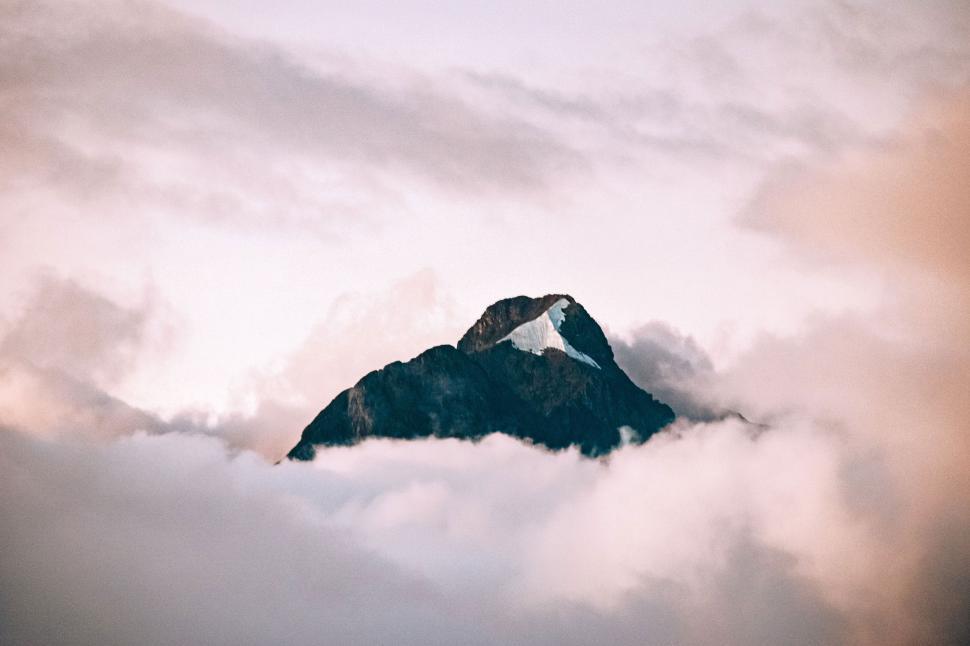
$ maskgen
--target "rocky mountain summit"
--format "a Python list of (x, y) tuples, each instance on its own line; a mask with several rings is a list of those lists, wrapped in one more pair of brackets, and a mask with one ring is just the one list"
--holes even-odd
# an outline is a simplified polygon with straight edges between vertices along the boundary
[(476, 439), (498, 431), (557, 451), (575, 445), (585, 456), (602, 456), (626, 441), (641, 442), (675, 419), (672, 409), (635, 385), (615, 363), (613, 353), (600, 327), (579, 303), (569, 295), (553, 294), (537, 298), (518, 296), (493, 303), (456, 344), (433, 347), (408, 362), (394, 362), (363, 377), (356, 385), (340, 393), (305, 429), (300, 440), (287, 456), (291, 459), (312, 460), (317, 446), (354, 444), (369, 437), (410, 439), (431, 436)]

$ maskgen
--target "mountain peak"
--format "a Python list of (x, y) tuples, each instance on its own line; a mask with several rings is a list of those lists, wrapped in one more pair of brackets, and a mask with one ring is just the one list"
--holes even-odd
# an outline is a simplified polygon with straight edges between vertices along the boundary
[[(518, 347), (516, 340), (509, 338), (515, 331), (532, 322), (548, 316), (556, 335), (552, 335), (548, 325), (540, 324), (531, 329), (526, 328), (520, 338), (535, 333), (546, 336), (545, 340), (554, 344), (541, 347), (554, 347), (569, 353), (565, 348), (569, 348), (584, 356), (590, 364), (599, 367), (615, 367), (612, 351), (600, 327), (577, 300), (567, 294), (549, 294), (536, 298), (520, 296), (501, 300), (489, 306), (478, 320), (458, 341), (457, 348), (467, 354), (479, 353), (508, 339)], [(521, 349), (536, 350), (536, 344), (532, 343)], [(555, 336), (561, 337), (563, 347), (558, 347), (559, 343)]]
[(294, 459), (312, 459), (317, 445), (349, 445), (370, 437), (414, 438), (430, 436), (474, 439), (498, 431), (556, 450), (576, 446), (587, 456), (603, 455), (624, 442), (620, 427), (629, 428), (634, 441), (642, 441), (675, 419), (672, 410), (635, 385), (615, 363), (612, 350), (599, 325), (574, 298), (566, 294), (550, 294), (536, 298), (518, 296), (493, 303), (454, 346), (438, 346), (405, 363), (394, 362), (365, 376), (357, 384), (341, 393), (313, 420), (288, 456)]
[(510, 342), (516, 349), (542, 355), (549, 349), (557, 350), (576, 360), (587, 364), (600, 370), (599, 364), (588, 355), (576, 349), (566, 340), (561, 331), (566, 316), (565, 309), (572, 304), (565, 298), (561, 298), (538, 317), (522, 324), (513, 329), (511, 333), (500, 339), (497, 343)]
[(517, 327), (541, 316), (558, 301), (564, 299), (571, 303), (576, 303), (574, 298), (565, 294), (550, 294), (537, 298), (518, 296), (500, 300), (489, 306), (475, 324), (470, 328), (457, 343), (457, 348), (465, 353), (477, 352), (493, 345), (509, 334)]

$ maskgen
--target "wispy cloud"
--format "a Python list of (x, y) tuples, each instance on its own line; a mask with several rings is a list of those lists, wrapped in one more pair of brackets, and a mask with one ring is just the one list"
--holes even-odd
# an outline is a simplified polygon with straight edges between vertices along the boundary
[[(245, 39), (154, 2), (0, 2), (0, 265), (10, 277), (54, 268), (26, 291), (4, 293), (0, 368), (0, 642), (53, 644), (212, 643), (589, 644), (968, 643), (968, 385), (970, 377), (969, 103), (951, 92), (968, 82), (967, 3), (794, 3), (754, 11), (681, 39), (618, 47), (630, 57), (589, 71), (582, 48), (562, 49), (564, 74), (458, 65), (433, 78), (400, 68), (313, 65), (278, 44)], [(577, 280), (607, 307), (635, 321), (658, 302), (714, 327), (745, 313), (753, 343), (723, 361), (688, 328), (657, 322), (624, 328), (613, 341), (618, 361), (632, 377), (691, 419), (601, 462), (542, 451), (498, 435), (473, 443), (374, 441), (320, 452), (314, 464), (273, 464), (327, 399), (369, 370), (459, 337), (465, 314), (486, 292)], [(165, 418), (123, 394), (140, 370), (159, 359), (158, 336), (171, 297), (200, 329), (181, 380), (244, 355), (264, 335), (295, 335), (270, 366), (235, 377), (247, 405), (219, 416), (206, 403), (186, 402)], [(861, 274), (878, 288), (871, 308), (823, 292), (801, 305), (803, 284), (827, 272), (835, 288)], [(405, 221), (384, 239), (314, 246), (395, 218)], [(715, 226), (696, 215), (709, 207), (731, 213), (748, 196), (739, 221)], [(153, 272), (167, 292), (126, 301)], [(797, 308), (786, 331), (769, 333), (766, 318)], [(717, 418), (721, 410), (739, 411), (764, 426)], [(310, 311), (318, 325), (283, 326)], [(925, 100), (930, 107), (911, 120), (899, 116)], [(262, 246), (283, 223), (290, 236)], [(237, 328), (275, 306), (287, 310)], [(173, 387), (147, 375), (149, 391)], [(560, 211), (556, 192), (577, 199)]]
[[(70, 199), (103, 198), (105, 193), (122, 200), (154, 198), (185, 211), (244, 214), (253, 208), (253, 189), (275, 202), (275, 213), (314, 207), (306, 183), (373, 177), (383, 171), (402, 172), (444, 187), (473, 191), (526, 191), (541, 188), (552, 174), (583, 167), (582, 158), (554, 136), (529, 123), (487, 114), (416, 77), (409, 83), (388, 83), (313, 69), (271, 45), (232, 37), (211, 25), (150, 2), (48, 3), (7, 2), (2, 5), (2, 57), (4, 173), (0, 180), (7, 185), (57, 190)], [(238, 197), (244, 186), (250, 190), (246, 200)], [(251, 167), (258, 158), (259, 174)]]

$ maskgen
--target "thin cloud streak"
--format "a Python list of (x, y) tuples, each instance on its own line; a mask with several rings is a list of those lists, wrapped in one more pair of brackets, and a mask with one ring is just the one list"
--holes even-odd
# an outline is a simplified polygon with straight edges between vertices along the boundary
[(53, 184), (73, 197), (92, 197), (108, 188), (147, 193), (163, 201), (174, 191), (211, 207), (228, 200), (227, 208), (243, 211), (230, 186), (208, 197), (199, 186), (181, 185), (165, 164), (192, 164), (217, 150), (224, 172), (212, 174), (212, 180), (253, 182), (253, 178), (231, 177), (244, 171), (254, 154), (280, 163), (261, 165), (266, 177), (255, 180), (285, 198), (288, 172), (299, 172), (299, 160), (312, 159), (338, 173), (370, 174), (380, 169), (401, 170), (441, 184), (471, 190), (529, 191), (546, 183), (550, 173), (583, 167), (582, 159), (561, 142), (531, 124), (486, 115), (415, 80), (406, 92), (338, 74), (312, 70), (270, 45), (236, 38), (154, 2), (50, 3), (5, 2), (0, 9), (5, 36), (0, 79), (3, 83), (4, 124), (0, 137), (7, 145), (5, 183)]

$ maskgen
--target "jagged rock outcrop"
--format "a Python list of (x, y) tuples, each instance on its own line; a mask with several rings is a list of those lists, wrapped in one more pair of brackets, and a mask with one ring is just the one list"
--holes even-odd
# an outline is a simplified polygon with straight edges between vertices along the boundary
[(316, 446), (353, 444), (371, 436), (408, 439), (431, 436), (476, 439), (497, 431), (556, 450), (576, 445), (587, 456), (603, 455), (622, 443), (620, 427), (630, 427), (632, 441), (642, 441), (672, 421), (674, 411), (635, 385), (615, 363), (612, 351), (600, 327), (579, 303), (567, 295), (553, 294), (538, 298), (518, 297), (503, 300), (491, 305), (455, 346), (434, 346), (408, 362), (394, 362), (363, 377), (357, 384), (339, 394), (305, 429), (299, 442), (287, 455), (292, 459), (312, 459)]

